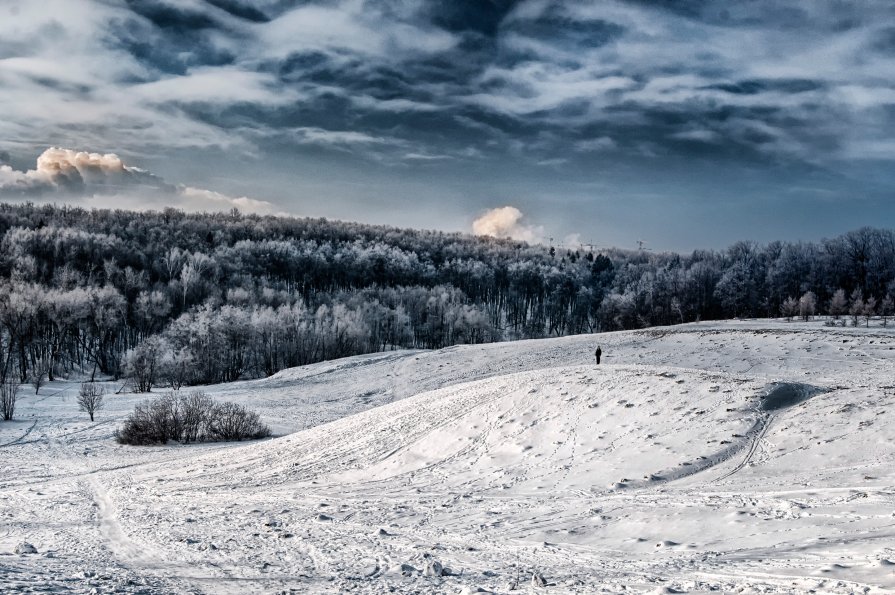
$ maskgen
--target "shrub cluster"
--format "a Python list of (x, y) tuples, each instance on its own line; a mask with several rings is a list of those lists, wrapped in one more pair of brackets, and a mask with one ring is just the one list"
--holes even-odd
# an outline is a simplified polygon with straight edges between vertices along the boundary
[(270, 435), (269, 427), (261, 423), (259, 415), (236, 403), (216, 403), (207, 395), (199, 390), (185, 395), (172, 392), (150, 401), (138, 404), (115, 435), (119, 443), (133, 445), (164, 444), (171, 441), (187, 444), (192, 442), (235, 441), (264, 438)]

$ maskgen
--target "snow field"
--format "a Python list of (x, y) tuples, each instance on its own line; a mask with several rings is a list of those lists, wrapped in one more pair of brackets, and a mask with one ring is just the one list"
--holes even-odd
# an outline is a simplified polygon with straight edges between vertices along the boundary
[[(117, 395), (91, 425), (73, 404), (76, 387), (56, 383), (22, 399), (20, 421), (0, 427), (0, 582), (6, 590), (156, 592), (447, 593), (485, 589), (497, 593), (692, 592), (886, 592), (895, 588), (895, 473), (891, 466), (894, 431), (887, 422), (895, 396), (892, 380), (895, 337), (887, 329), (832, 329), (813, 324), (743, 321), (569, 338), (364, 356), (284, 371), (268, 379), (207, 388), (217, 398), (240, 401), (256, 409), (281, 437), (257, 443), (146, 448), (120, 447), (110, 439), (115, 426), (141, 396)], [(774, 382), (806, 384), (822, 390), (800, 404), (767, 412), (759, 405)], [(14, 547), (25, 540), (37, 546), (38, 555), (15, 555)], [(605, 366), (591, 364), (595, 343), (603, 346)], [(543, 577), (545, 586), (533, 585), (532, 574)]]

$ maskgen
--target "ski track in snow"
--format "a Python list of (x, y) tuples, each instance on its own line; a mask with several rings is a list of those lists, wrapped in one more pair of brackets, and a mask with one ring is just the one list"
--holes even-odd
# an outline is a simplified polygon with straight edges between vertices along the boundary
[[(113, 430), (143, 396), (108, 394), (106, 407), (92, 424), (74, 403), (77, 383), (49, 382), (40, 395), (22, 394), (16, 421), (0, 425), (0, 590), (6, 592), (235, 593), (456, 593), (481, 588), (495, 593), (742, 592), (881, 593), (895, 591), (895, 440), (887, 418), (894, 403), (895, 332), (882, 328), (828, 328), (817, 322), (736, 321), (534, 341), (374, 354), (286, 370), (269, 378), (204, 388), (216, 398), (238, 401), (257, 409), (280, 437), (256, 443), (133, 448), (116, 445)], [(764, 412), (759, 405), (768, 385), (779, 382), (806, 384), (826, 391), (788, 408)], [(448, 576), (425, 575), (432, 559), (451, 569)], [(38, 555), (14, 555), (21, 540), (37, 545)], [(591, 353), (598, 342), (604, 349), (604, 365), (594, 367)], [(548, 587), (531, 586), (534, 571), (546, 577)]]
[(95, 501), (100, 531), (113, 556), (124, 565), (130, 567), (146, 567), (159, 565), (158, 560), (148, 548), (138, 546), (127, 537), (117, 521), (114, 505), (105, 489), (96, 478), (91, 478), (87, 483)]

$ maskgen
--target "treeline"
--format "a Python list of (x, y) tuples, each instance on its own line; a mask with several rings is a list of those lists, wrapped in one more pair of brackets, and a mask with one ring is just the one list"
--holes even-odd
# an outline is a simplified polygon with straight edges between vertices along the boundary
[(738, 243), (722, 251), (697, 251), (689, 255), (616, 250), (560, 250), (514, 241), (313, 219), (266, 217), (239, 214), (187, 214), (171, 208), (161, 212), (86, 210), (73, 207), (0, 204), (0, 379), (66, 375), (76, 370), (133, 378), (136, 387), (209, 383), (269, 375), (284, 368), (350, 355), (402, 348), (438, 348), (450, 345), (617, 330), (722, 318), (834, 314), (890, 314), (895, 286), (895, 233), (867, 227), (820, 243)]

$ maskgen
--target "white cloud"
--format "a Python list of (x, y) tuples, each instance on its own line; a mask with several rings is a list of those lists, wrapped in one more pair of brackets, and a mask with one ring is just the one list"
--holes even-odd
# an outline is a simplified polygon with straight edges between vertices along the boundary
[(518, 208), (511, 206), (506, 206), (488, 210), (473, 222), (472, 227), (474, 235), (492, 236), (498, 238), (508, 238), (534, 243), (542, 242), (544, 238), (544, 230), (542, 226), (536, 226), (528, 224), (524, 221), (524, 215)]
[(236, 207), (242, 211), (269, 215), (278, 211), (272, 203), (245, 197), (231, 197), (215, 191), (168, 183), (160, 177), (140, 168), (128, 165), (118, 156), (112, 153), (104, 154), (53, 147), (46, 150), (38, 157), (35, 169), (20, 172), (7, 165), (0, 165), (0, 198), (40, 198), (73, 200), (90, 206), (112, 208), (155, 209), (169, 206), (191, 211), (226, 211)]
[(574, 147), (575, 151), (582, 152), (594, 152), (607, 151), (617, 148), (617, 144), (611, 137), (605, 136), (595, 138), (579, 141), (575, 143)]
[(123, 91), (125, 98), (136, 98), (154, 103), (181, 102), (187, 103), (196, 102), (215, 104), (250, 103), (262, 105), (274, 105), (287, 104), (296, 100), (297, 94), (291, 90), (282, 88), (274, 77), (265, 73), (250, 72), (233, 68), (224, 68), (218, 67), (197, 69), (183, 76), (178, 76), (133, 86)]
[(414, 161), (440, 161), (450, 159), (452, 159), (452, 157), (448, 155), (436, 154), (432, 154), (413, 152), (411, 152), (404, 155), (403, 159)]
[(670, 136), (673, 138), (683, 140), (687, 140), (703, 142), (717, 142), (720, 138), (718, 134), (712, 130), (702, 129), (692, 129), (694, 130), (681, 131)]
[(275, 206), (269, 202), (250, 198), (245, 196), (239, 197), (231, 197), (221, 193), (205, 189), (195, 188), (187, 186), (178, 186), (178, 195), (182, 209), (197, 211), (221, 211), (236, 208), (243, 212), (263, 214), (275, 214)]
[(562, 241), (562, 246), (574, 250), (576, 250), (583, 246), (584, 242), (580, 233), (572, 233), (565, 236)]
[(547, 167), (558, 167), (568, 163), (569, 160), (566, 158), (549, 158), (547, 159), (541, 160), (536, 163), (538, 166)]
[(426, 54), (445, 51), (455, 46), (459, 39), (444, 30), (432, 26), (414, 25), (395, 20), (391, 15), (383, 14), (375, 2), (365, 2), (361, 0), (347, 0), (328, 6), (303, 5), (289, 11), (271, 22), (257, 25), (255, 31), (262, 45), (263, 51), (268, 57), (284, 57), (296, 52), (318, 51), (339, 53), (345, 51), (383, 58), (403, 57), (407, 52)]
[(399, 139), (375, 136), (361, 132), (348, 130), (330, 130), (314, 127), (300, 127), (293, 130), (295, 140), (303, 144), (337, 145), (404, 144)]
[(489, 68), (478, 83), (484, 87), (500, 85), (499, 92), (474, 93), (465, 99), (470, 103), (514, 115), (523, 115), (553, 110), (573, 102), (584, 102), (593, 107), (607, 105), (611, 102), (608, 95), (635, 87), (637, 83), (629, 77), (603, 73), (591, 68), (571, 68), (543, 63), (525, 63), (511, 68)]

